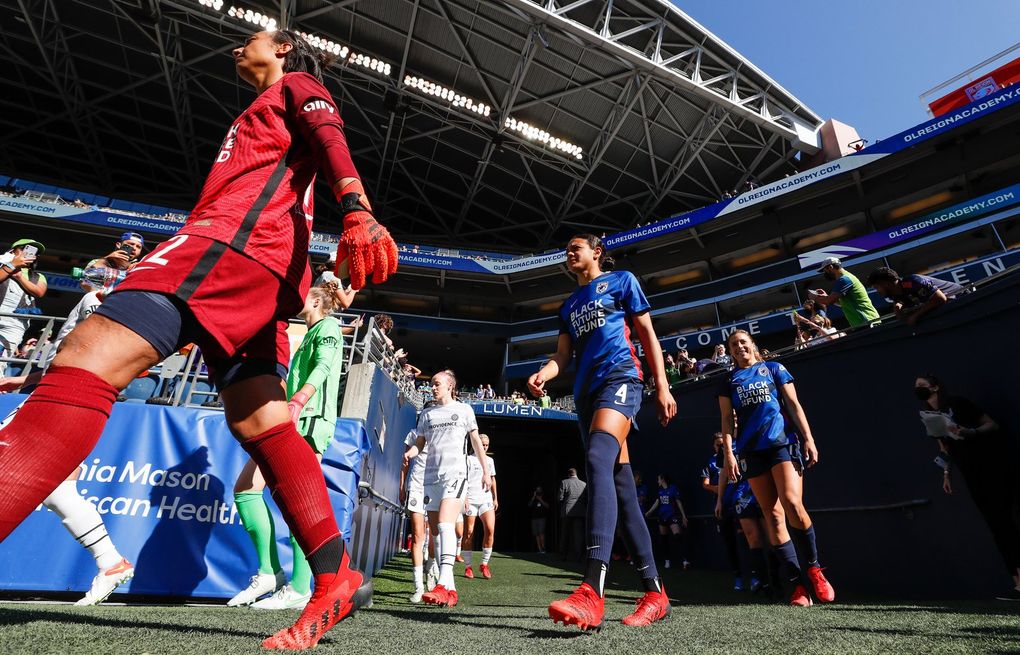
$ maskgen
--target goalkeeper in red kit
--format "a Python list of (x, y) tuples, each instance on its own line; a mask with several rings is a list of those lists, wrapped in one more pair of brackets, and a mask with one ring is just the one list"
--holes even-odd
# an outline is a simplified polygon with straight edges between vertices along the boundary
[[(362, 574), (352, 568), (333, 514), (318, 460), (289, 417), (306, 399), (285, 397), (283, 384), (289, 359), (286, 320), (300, 312), (310, 281), (308, 257), (315, 173), (325, 175), (343, 211), (343, 232), (338, 251), (338, 267), (349, 274), (353, 288), (361, 288), (369, 277), (381, 283), (397, 270), (397, 248), (387, 230), (376, 222), (348, 149), (337, 107), (322, 82), (323, 57), (293, 31), (256, 32), (233, 52), (238, 75), (256, 89), (257, 97), (230, 127), (194, 208), (181, 231), (147, 255), (99, 309), (66, 337), (51, 367), (11, 423), (0, 432), (0, 540), (4, 539), (87, 456), (99, 438), (119, 391), (140, 373), (188, 343), (198, 343), (220, 391), (229, 428), (265, 476), (275, 500), (307, 558), (314, 577), (314, 594), (295, 624), (264, 640), (266, 648), (299, 649), (314, 647), (323, 634), (369, 599)], [(46, 444), (48, 457), (38, 457), (40, 444)]]

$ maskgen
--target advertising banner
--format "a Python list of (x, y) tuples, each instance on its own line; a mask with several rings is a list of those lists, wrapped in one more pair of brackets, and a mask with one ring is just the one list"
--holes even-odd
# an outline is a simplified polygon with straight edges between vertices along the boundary
[[(246, 586), (258, 567), (254, 549), (233, 503), (233, 485), (248, 457), (229, 433), (222, 412), (118, 402), (97, 447), (81, 466), (77, 490), (98, 509), (117, 548), (136, 568), (135, 577), (118, 591), (179, 597), (229, 598)], [(86, 591), (97, 571), (92, 556), (67, 533), (56, 515), (41, 505), (0, 546), (0, 588), (9, 590)], [(340, 419), (335, 437), (322, 462), (332, 504), (345, 539), (350, 539), (363, 451), (369, 444), (361, 422)], [(266, 491), (274, 517), (279, 551), (286, 572), (290, 570), (291, 552), (287, 525)], [(0, 396), (0, 415), (7, 415), (25, 396), (10, 394)], [(46, 457), (45, 445), (40, 446), (40, 457)]]
[(816, 267), (828, 257), (844, 258), (882, 249), (932, 231), (1014, 205), (1020, 202), (1020, 183), (919, 217), (907, 223), (892, 226), (887, 230), (869, 234), (836, 244), (832, 244), (797, 256), (802, 269)]
[(500, 401), (476, 401), (466, 401), (478, 416), (524, 418), (569, 421), (576, 421), (577, 417), (574, 413), (552, 408), (543, 408), (536, 405), (526, 404), (517, 404)]

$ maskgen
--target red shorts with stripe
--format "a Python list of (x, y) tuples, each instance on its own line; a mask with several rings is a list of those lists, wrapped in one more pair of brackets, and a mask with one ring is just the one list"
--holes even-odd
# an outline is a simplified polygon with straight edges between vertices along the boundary
[[(178, 234), (158, 246), (135, 266), (110, 297), (109, 303), (122, 291), (148, 291), (174, 297), (186, 305), (194, 320), (183, 317), (179, 341), (193, 342), (200, 347), (210, 369), (221, 373), (225, 364), (242, 359), (274, 361), (286, 370), (290, 357), (287, 321), (302, 309), (310, 278), (307, 263), (301, 289), (296, 289), (256, 261), (220, 242), (205, 237)], [(117, 319), (131, 328), (129, 321)]]

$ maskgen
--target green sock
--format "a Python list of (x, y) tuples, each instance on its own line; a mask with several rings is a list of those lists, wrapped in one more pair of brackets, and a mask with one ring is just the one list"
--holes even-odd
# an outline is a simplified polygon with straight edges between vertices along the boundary
[(302, 595), (310, 593), (311, 570), (303, 552), (293, 536), (291, 536), (291, 543), (293, 550), (293, 563), (291, 580), (290, 584), (293, 590)]
[(281, 571), (275, 539), (275, 527), (269, 509), (262, 492), (249, 491), (234, 494), (235, 505), (242, 522), (255, 547), (259, 563), (259, 573), (274, 574)]

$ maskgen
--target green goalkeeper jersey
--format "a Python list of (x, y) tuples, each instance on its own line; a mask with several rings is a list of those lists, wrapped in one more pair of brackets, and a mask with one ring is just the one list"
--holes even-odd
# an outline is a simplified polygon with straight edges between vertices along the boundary
[(291, 397), (306, 384), (312, 385), (316, 390), (300, 414), (298, 429), (318, 454), (324, 452), (334, 434), (337, 417), (343, 358), (343, 343), (340, 323), (332, 317), (326, 317), (312, 326), (304, 336), (292, 359), (287, 381), (287, 398)]

